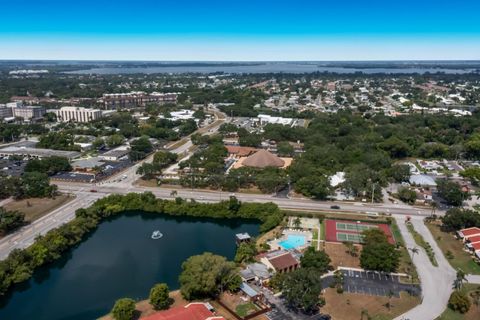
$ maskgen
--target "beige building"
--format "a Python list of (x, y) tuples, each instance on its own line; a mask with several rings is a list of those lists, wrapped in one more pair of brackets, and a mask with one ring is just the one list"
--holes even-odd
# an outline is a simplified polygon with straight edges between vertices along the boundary
[(98, 109), (92, 109), (80, 107), (73, 107), (63, 107), (57, 111), (57, 120), (60, 122), (71, 122), (86, 123), (91, 121), (96, 120), (102, 117), (102, 111)]

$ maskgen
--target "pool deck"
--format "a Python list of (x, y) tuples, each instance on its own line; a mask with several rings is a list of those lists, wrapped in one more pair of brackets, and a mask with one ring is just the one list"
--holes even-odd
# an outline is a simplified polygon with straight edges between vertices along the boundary
[[(280, 250), (278, 249), (287, 250), (302, 250), (310, 246), (311, 246), (313, 235), (312, 231), (307, 230), (291, 229), (287, 229), (283, 230), (282, 235), (280, 238), (272, 240), (268, 243), (270, 246), (272, 251), (273, 250)], [(287, 240), (289, 235), (297, 236), (301, 236), (305, 237), (305, 244), (303, 245), (292, 248), (285, 248), (279, 243), (285, 240)]]

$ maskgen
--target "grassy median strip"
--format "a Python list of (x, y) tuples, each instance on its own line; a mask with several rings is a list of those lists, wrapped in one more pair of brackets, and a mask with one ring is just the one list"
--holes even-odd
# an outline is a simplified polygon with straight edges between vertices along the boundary
[(407, 223), (407, 227), (409, 231), (412, 235), (417, 245), (425, 249), (427, 255), (429, 259), (433, 266), (437, 267), (438, 263), (435, 257), (435, 255), (431, 246), (420, 234), (416, 231), (411, 223)]

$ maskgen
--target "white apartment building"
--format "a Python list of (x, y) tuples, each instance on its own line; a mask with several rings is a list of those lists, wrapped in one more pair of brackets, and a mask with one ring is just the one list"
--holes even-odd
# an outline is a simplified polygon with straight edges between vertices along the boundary
[(63, 107), (56, 111), (57, 121), (62, 122), (69, 122), (86, 123), (91, 121), (96, 120), (102, 117), (102, 111), (98, 109), (92, 109), (80, 107), (74, 107), (71, 106), (67, 107)]

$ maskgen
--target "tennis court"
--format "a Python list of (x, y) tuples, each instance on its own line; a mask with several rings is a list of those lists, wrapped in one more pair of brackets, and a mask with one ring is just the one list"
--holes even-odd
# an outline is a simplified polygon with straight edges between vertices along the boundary
[(336, 224), (336, 229), (338, 230), (351, 231), (362, 232), (365, 230), (371, 229), (374, 228), (379, 228), (375, 225), (370, 225), (354, 223), (350, 223), (338, 222)]
[(361, 243), (363, 239), (362, 232), (366, 230), (373, 229), (379, 229), (383, 231), (386, 235), (390, 243), (395, 243), (392, 233), (388, 224), (382, 223), (377, 224), (375, 223), (369, 223), (361, 221), (351, 221), (331, 219), (324, 219), (325, 227), (325, 240), (331, 242), (347, 242)]

